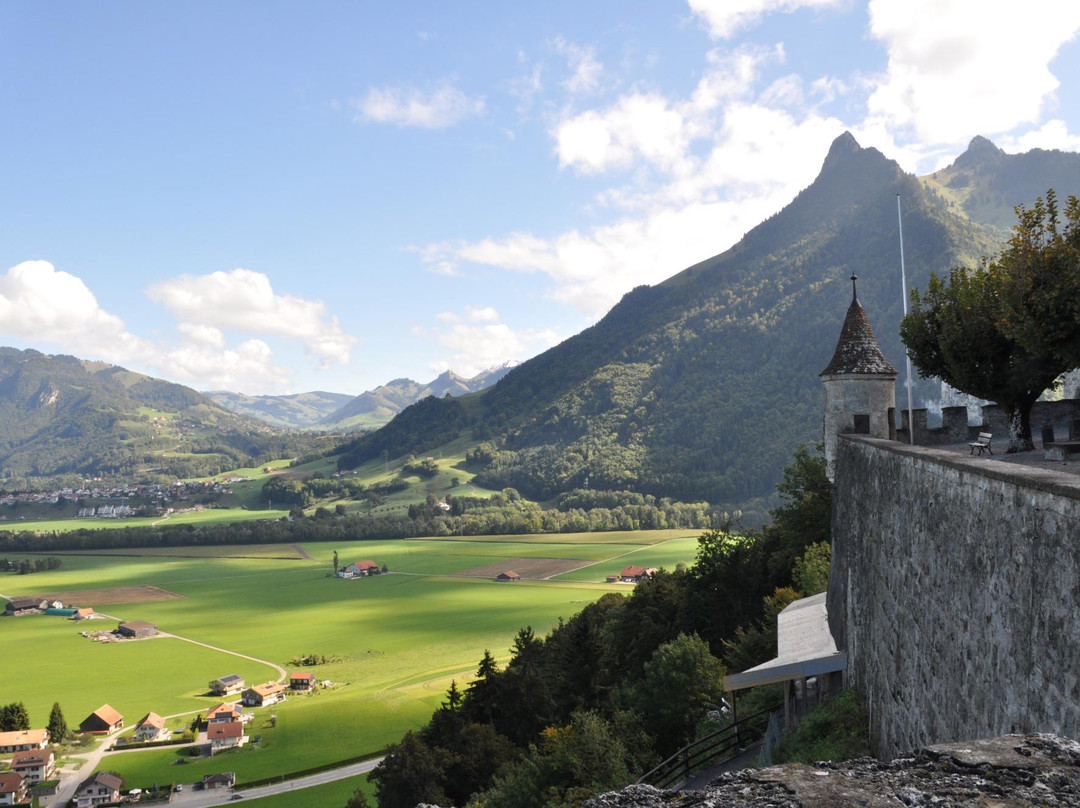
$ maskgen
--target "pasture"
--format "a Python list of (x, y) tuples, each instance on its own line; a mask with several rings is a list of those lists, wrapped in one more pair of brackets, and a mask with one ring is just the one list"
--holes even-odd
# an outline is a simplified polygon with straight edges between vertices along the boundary
[[(304, 545), (305, 559), (291, 545), (272, 548), (273, 555), (254, 557), (268, 548), (175, 548), (187, 557), (133, 549), (118, 557), (103, 553), (65, 555), (62, 570), (0, 577), (0, 592), (9, 596), (111, 587), (157, 586), (182, 598), (112, 605), (103, 610), (115, 618), (148, 620), (167, 632), (287, 667), (295, 656), (324, 655), (328, 662), (308, 669), (334, 686), (258, 711), (247, 732), (262, 742), (215, 757), (188, 761), (174, 750), (151, 750), (108, 756), (101, 767), (124, 774), (129, 786), (195, 781), (208, 771), (235, 770), (241, 782), (375, 752), (427, 720), (454, 678), (463, 685), (487, 649), (504, 665), (516, 630), (529, 624), (541, 635), (608, 591), (630, 592), (629, 586), (603, 584), (604, 576), (629, 564), (674, 567), (670, 559), (693, 561), (693, 539), (675, 531), (638, 533), (497, 537), (463, 540), (418, 540)], [(235, 672), (254, 684), (277, 676), (275, 671), (255, 662), (177, 640), (160, 639), (102, 645), (80, 637), (75, 623), (55, 617), (0, 618), (0, 645), (27, 662), (47, 662), (41, 675), (0, 683), (0, 703), (23, 699), (35, 724), (43, 724), (53, 701), (60, 702), (72, 726), (102, 703), (111, 703), (132, 723), (150, 710), (166, 715), (207, 708), (217, 702), (204, 694), (209, 679)], [(554, 580), (529, 579), (507, 583), (461, 575), (484, 565), (501, 566), (514, 559), (557, 559), (582, 565)], [(367, 558), (388, 566), (391, 573), (357, 580), (330, 578), (334, 549), (342, 564)]]

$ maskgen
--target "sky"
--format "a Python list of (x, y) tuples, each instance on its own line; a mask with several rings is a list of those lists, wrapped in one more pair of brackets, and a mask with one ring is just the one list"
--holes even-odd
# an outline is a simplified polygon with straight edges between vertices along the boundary
[(593, 324), (634, 286), (656, 283), (731, 246), (813, 181), (833, 139), (845, 131), (919, 175), (947, 165), (979, 134), (1011, 153), (1038, 147), (1080, 151), (1080, 2), (1052, 0), (1021, 6), (1013, 0), (577, 0), (524, 4), (500, 2), (97, 2), (0, 0), (0, 344), (101, 360), (201, 389), (272, 395), (317, 390), (356, 394), (400, 376), (426, 382), (448, 368), (465, 377), (510, 360), (523, 361)]

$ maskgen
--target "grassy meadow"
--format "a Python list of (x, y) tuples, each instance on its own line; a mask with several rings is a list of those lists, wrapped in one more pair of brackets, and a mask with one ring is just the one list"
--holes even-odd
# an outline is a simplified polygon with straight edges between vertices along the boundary
[[(107, 756), (101, 767), (122, 774), (129, 787), (171, 782), (193, 782), (208, 772), (234, 770), (242, 782), (375, 752), (426, 721), (453, 680), (468, 680), (486, 648), (504, 664), (516, 631), (529, 624), (541, 635), (608, 591), (629, 592), (629, 586), (603, 584), (604, 578), (630, 564), (673, 567), (677, 561), (693, 561), (695, 538), (679, 530), (612, 534), (576, 534), (303, 545), (307, 559), (294, 546), (182, 548), (68, 555), (61, 570), (0, 577), (0, 593), (9, 596), (108, 587), (152, 585), (182, 596), (171, 600), (91, 606), (121, 620), (149, 620), (166, 632), (291, 668), (291, 659), (310, 654), (325, 656), (328, 663), (308, 669), (334, 686), (258, 711), (247, 732), (262, 741), (215, 757), (190, 760), (173, 748)], [(44, 725), (51, 703), (59, 700), (71, 725), (106, 701), (121, 711), (129, 725), (150, 710), (166, 715), (206, 708), (217, 702), (204, 694), (209, 679), (236, 672), (253, 684), (276, 676), (266, 665), (171, 638), (101, 645), (79, 636), (79, 629), (112, 626), (105, 619), (79, 625), (60, 617), (0, 618), (0, 646), (20, 658), (47, 662), (36, 676), (0, 682), (0, 703), (24, 700), (34, 725)], [(469, 571), (486, 564), (511, 564), (512, 559), (556, 559), (580, 561), (582, 567), (552, 580), (528, 579), (508, 584), (470, 576)], [(329, 577), (335, 549), (341, 564), (369, 558), (389, 567), (390, 574), (352, 581)]]

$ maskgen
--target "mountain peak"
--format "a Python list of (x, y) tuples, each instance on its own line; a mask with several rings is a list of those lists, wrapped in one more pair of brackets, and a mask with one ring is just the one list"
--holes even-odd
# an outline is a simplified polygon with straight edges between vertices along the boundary
[(845, 131), (833, 141), (823, 164), (823, 171), (827, 170), (851, 155), (858, 153), (861, 149), (860, 145), (854, 137), (849, 131)]
[(960, 168), (970, 168), (985, 164), (992, 164), (1000, 162), (1007, 154), (988, 139), (982, 136), (975, 136), (970, 142), (966, 151), (954, 160), (953, 166)]

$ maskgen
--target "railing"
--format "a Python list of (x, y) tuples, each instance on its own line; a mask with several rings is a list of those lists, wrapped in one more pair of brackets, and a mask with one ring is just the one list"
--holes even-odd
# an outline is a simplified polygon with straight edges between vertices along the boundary
[(762, 738), (771, 710), (763, 710), (687, 745), (638, 779), (637, 783), (646, 783), (662, 788), (666, 788), (689, 777), (692, 773), (713, 762), (729, 758), (748, 746)]

